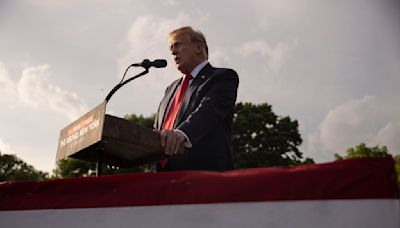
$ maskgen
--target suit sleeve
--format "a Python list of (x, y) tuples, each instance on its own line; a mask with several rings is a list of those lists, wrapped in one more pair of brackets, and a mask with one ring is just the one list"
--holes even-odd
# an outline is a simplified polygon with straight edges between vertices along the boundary
[[(221, 127), (221, 125), (225, 127), (231, 127), (227, 124), (232, 124), (232, 120), (237, 94), (237, 90), (239, 81), (237, 73), (230, 69), (225, 69), (224, 71), (214, 76), (208, 83), (211, 83), (209, 89), (201, 100), (197, 108), (176, 128), (186, 133), (192, 144), (196, 144), (203, 136), (216, 127)], [(230, 118), (230, 121), (226, 120)]]

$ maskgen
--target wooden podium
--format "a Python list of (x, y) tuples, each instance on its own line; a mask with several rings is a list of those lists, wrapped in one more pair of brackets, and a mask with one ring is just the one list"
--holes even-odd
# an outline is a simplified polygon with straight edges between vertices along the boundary
[(165, 158), (164, 151), (160, 143), (160, 136), (158, 132), (145, 128), (127, 120), (113, 116), (105, 114), (106, 102), (103, 102), (80, 118), (61, 130), (58, 145), (56, 161), (62, 160), (67, 157), (71, 157), (94, 162), (102, 163), (119, 167), (131, 167), (135, 165), (143, 164)]

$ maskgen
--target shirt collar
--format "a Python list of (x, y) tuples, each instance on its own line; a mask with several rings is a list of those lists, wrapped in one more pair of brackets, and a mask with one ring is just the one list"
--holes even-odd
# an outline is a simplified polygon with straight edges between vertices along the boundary
[(205, 60), (198, 65), (192, 70), (191, 75), (194, 79), (204, 67), (208, 64), (208, 60)]

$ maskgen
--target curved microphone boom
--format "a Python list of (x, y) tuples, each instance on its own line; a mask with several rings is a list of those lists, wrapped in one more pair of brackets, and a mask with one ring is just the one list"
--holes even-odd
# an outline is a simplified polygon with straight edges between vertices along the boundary
[[(105, 103), (109, 103), (108, 102), (114, 93), (120, 88), (127, 83), (135, 79), (148, 73), (150, 67), (161, 68), (163, 68), (167, 66), (167, 61), (163, 59), (157, 59), (153, 61), (147, 60), (149, 59), (144, 59), (141, 63), (137, 63), (129, 65), (126, 69), (121, 81), (109, 92), (105, 99)], [(128, 79), (124, 81), (124, 79), (129, 68), (135, 66), (139, 66), (145, 68), (145, 70), (139, 74)]]

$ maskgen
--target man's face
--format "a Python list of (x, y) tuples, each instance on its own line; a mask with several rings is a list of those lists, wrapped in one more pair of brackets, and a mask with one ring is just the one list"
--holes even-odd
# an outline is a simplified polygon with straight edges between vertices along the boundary
[(178, 69), (180, 71), (185, 74), (190, 72), (195, 68), (198, 63), (197, 62), (196, 55), (197, 47), (196, 43), (191, 42), (188, 34), (179, 34), (169, 38), (170, 50), (175, 62)]

